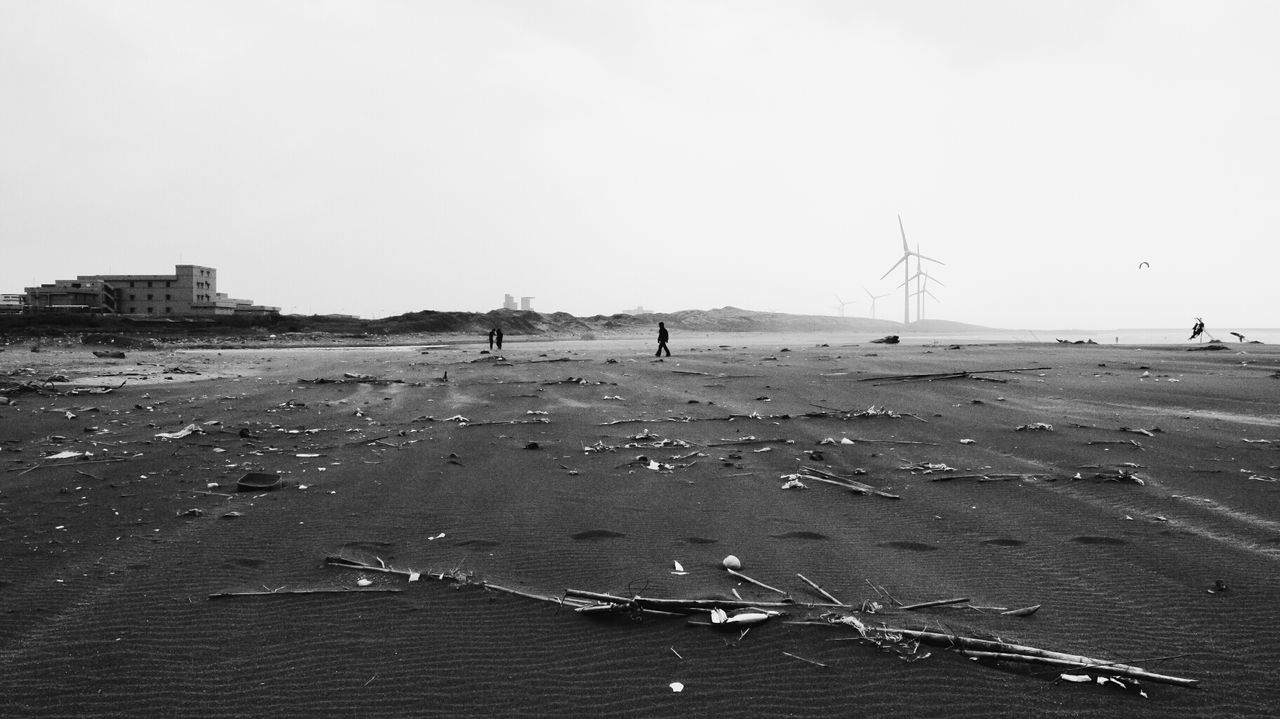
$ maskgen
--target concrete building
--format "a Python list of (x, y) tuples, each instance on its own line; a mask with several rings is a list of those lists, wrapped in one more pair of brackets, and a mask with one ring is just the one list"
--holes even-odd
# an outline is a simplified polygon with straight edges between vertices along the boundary
[(275, 314), (280, 308), (255, 305), (251, 300), (235, 299), (216, 291), (216, 272), (215, 268), (193, 265), (176, 265), (174, 275), (102, 275), (80, 276), (73, 280), (59, 280), (55, 283), (26, 288), (27, 305), (33, 311), (88, 311), (128, 315), (181, 317), (200, 316), (225, 316), (241, 314)]
[(508, 294), (504, 294), (503, 309), (512, 310), (517, 309), (517, 305), (515, 299), (512, 295)]
[(532, 311), (532, 300), (536, 298), (530, 296), (521, 297), (520, 309), (526, 311)]
[(6, 293), (0, 295), (0, 314), (5, 314), (20, 313), (25, 309), (26, 301), (26, 294), (12, 294)]

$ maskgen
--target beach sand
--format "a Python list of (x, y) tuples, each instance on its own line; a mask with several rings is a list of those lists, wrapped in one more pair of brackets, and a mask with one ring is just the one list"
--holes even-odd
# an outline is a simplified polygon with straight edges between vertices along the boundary
[[(126, 360), (97, 359), (84, 347), (0, 351), (0, 387), (21, 385), (0, 408), (0, 716), (1042, 716), (1273, 716), (1280, 703), (1280, 576), (1280, 349), (1232, 344), (1225, 349), (1047, 344), (880, 344), (816, 336), (675, 335), (672, 358), (654, 361), (650, 338), (548, 343), (511, 338), (500, 355), (482, 354), (480, 343), (425, 347), (127, 351)], [(1138, 692), (1055, 679), (1061, 670), (1028, 664), (982, 663), (940, 647), (878, 647), (847, 628), (786, 622), (820, 619), (824, 600), (796, 574), (822, 585), (863, 622), (1003, 639), (1197, 680), (1196, 689), (1145, 681)], [(586, 616), (556, 604), (483, 589), (481, 582), (557, 598), (570, 588), (630, 596), (778, 601), (779, 595), (729, 575), (720, 563), (729, 553), (742, 559), (742, 573), (789, 593), (798, 606), (744, 633), (690, 625), (686, 617)], [(805, 490), (783, 490), (784, 477), (807, 465), (899, 496), (896, 500), (808, 480)], [(269, 493), (235, 492), (246, 472), (279, 472), (285, 486)], [(331, 555), (423, 573), (421, 579), (329, 565)], [(950, 598), (969, 602), (910, 612), (894, 606)], [(1042, 606), (1026, 618), (970, 608)], [(875, 380), (891, 376), (960, 372), (934, 381)], [(180, 438), (157, 437), (195, 424), (197, 431)]]

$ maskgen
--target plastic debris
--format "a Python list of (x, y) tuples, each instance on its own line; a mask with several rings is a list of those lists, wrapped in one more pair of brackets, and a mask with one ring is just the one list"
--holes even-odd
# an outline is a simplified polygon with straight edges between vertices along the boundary
[(200, 431), (196, 425), (193, 423), (176, 432), (165, 432), (157, 433), (154, 437), (168, 439), (180, 439)]

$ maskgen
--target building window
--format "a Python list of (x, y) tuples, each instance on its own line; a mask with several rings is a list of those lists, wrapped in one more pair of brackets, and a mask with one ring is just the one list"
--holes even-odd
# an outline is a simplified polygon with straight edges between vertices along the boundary
[(171, 287), (171, 281), (166, 281), (165, 283), (165, 287), (167, 288)]
[(131, 293), (129, 296), (129, 299), (132, 300), (136, 300), (136, 298), (135, 294)]
[(129, 281), (129, 287), (132, 288), (136, 285), (134, 283), (133, 281)]
[(147, 307), (147, 313), (154, 313), (154, 308), (152, 307)]
[(167, 293), (166, 292), (165, 299), (167, 300), (171, 300), (171, 294)]
[(172, 307), (165, 306), (165, 312), (168, 313), (172, 313)]
[(150, 288), (152, 287), (152, 283), (151, 281), (147, 281), (147, 287)]
[(147, 297), (148, 300), (152, 300), (153, 298), (153, 296), (150, 292), (149, 294), (148, 292)]

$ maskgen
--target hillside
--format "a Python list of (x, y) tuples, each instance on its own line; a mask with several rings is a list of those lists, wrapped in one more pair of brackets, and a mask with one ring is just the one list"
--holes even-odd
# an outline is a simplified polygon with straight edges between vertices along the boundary
[(725, 307), (714, 309), (638, 315), (621, 314), (580, 317), (561, 312), (543, 314), (535, 311), (495, 310), (483, 313), (425, 310), (370, 320), (342, 316), (292, 315), (251, 318), (149, 319), (103, 315), (51, 313), (0, 317), (0, 337), (49, 337), (104, 334), (165, 339), (215, 337), (256, 337), (300, 333), (324, 335), (354, 339), (371, 336), (420, 335), (482, 335), (497, 326), (508, 336), (530, 335), (567, 336), (626, 334), (652, 331), (661, 320), (673, 331), (724, 332), (865, 332), (891, 334), (920, 332), (959, 334), (984, 331), (988, 328), (942, 320), (927, 320), (904, 327), (897, 322), (867, 318), (797, 315)]

